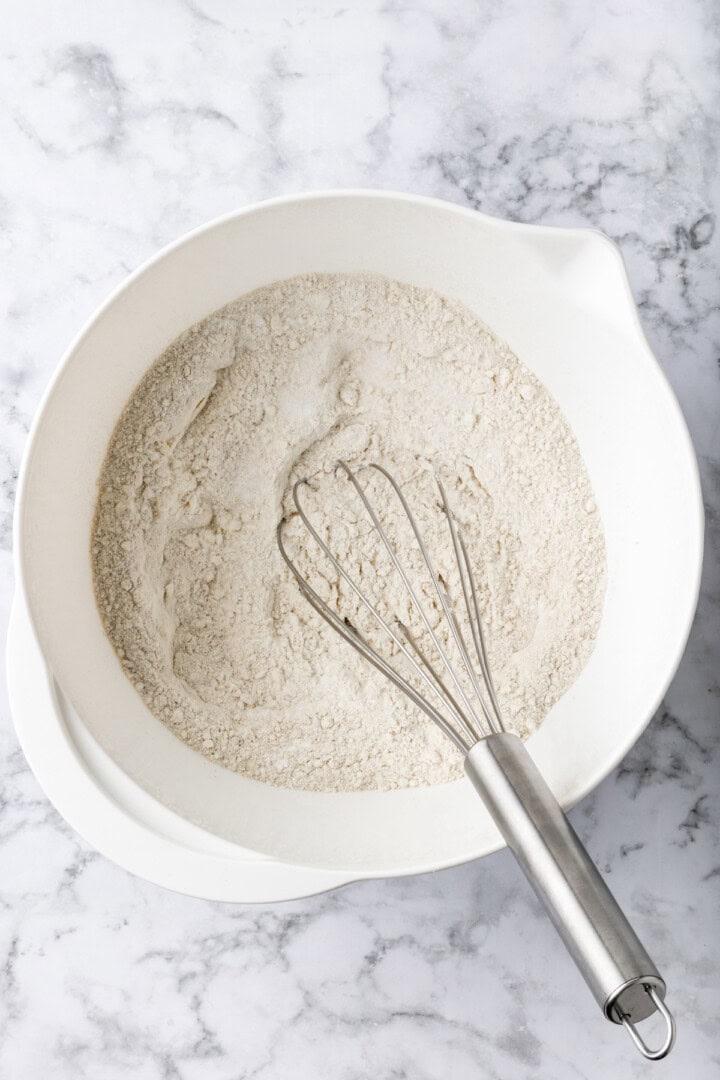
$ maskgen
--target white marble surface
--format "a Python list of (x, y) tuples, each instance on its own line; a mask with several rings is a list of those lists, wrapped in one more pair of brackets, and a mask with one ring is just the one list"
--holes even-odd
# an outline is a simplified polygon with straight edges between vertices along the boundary
[(660, 712), (628, 758), (571, 816), (666, 975), (679, 1022), (678, 1046), (666, 1063), (649, 1067), (637, 1057), (621, 1031), (604, 1023), (506, 852), (437, 876), (358, 885), (309, 901), (251, 908), (194, 901), (136, 881), (85, 846), (51, 809), (23, 761), (3, 696), (0, 730), (0, 1076), (9, 1080), (116, 1080), (238, 1080), (242, 1078), (483, 1078), (560, 1080), (658, 1075), (706, 1080), (719, 1075), (720, 906), (718, 683), (720, 454), (717, 175), (720, 28), (713, 0), (523, 3), (518, 0), (331, 3), (130, 0), (124, 4), (5, 0), (0, 38), (0, 242), (2, 246), (0, 352), (0, 602), (6, 615), (12, 592), (10, 520), (18, 463), (31, 415), (64, 346), (109, 290), (158, 247), (205, 220), (258, 198), (315, 187), (367, 185), (428, 193), (523, 221), (597, 225), (619, 240), (648, 335), (684, 406), (701, 462), (708, 512), (708, 547), (702, 599), (686, 658)]

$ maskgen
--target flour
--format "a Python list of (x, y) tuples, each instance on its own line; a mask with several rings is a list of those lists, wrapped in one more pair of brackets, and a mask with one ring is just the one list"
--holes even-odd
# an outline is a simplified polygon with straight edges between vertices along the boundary
[[(601, 613), (606, 571), (602, 527), (578, 446), (559, 409), (544, 387), (469, 310), (434, 293), (371, 275), (304, 275), (242, 297), (186, 332), (157, 360), (132, 395), (114, 431), (101, 474), (92, 545), (96, 595), (104, 625), (128, 676), (156, 717), (201, 754), (259, 781), (312, 790), (384, 789), (446, 782), (462, 774), (459, 752), (411, 703), (339, 639), (308, 606), (277, 552), (274, 530), (283, 514), (289, 515), (288, 542), (320, 595), (360, 626), (364, 617), (357, 602), (301, 536), (289, 497), (294, 480), (310, 477), (302, 495), (330, 545), (388, 612), (405, 601), (348, 483), (334, 474), (338, 458), (353, 465), (381, 461), (402, 481), (445, 580), (451, 581), (454, 560), (432, 473), (440, 471), (471, 553), (496, 683), (508, 728), (526, 737), (576, 678), (591, 652)], [(419, 563), (380, 477), (362, 474), (414, 571)]]

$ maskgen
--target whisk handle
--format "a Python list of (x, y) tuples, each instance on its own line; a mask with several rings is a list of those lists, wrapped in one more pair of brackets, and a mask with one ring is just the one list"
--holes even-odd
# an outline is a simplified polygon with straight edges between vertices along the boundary
[[(508, 733), (493, 734), (477, 743), (466, 756), (465, 769), (548, 914), (607, 1019), (625, 1025), (641, 1053), (655, 1060), (668, 1054), (674, 1039), (674, 1022), (664, 1004), (665, 983), (599, 873), (519, 737)], [(662, 1047), (650, 1051), (635, 1029), (635, 1023), (651, 1015), (658, 1010), (666, 1022), (667, 1034)]]

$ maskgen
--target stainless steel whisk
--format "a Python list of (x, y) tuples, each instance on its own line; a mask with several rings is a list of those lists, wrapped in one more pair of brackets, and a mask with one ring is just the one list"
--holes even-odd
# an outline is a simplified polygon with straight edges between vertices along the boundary
[[(415, 518), (397, 480), (380, 464), (367, 465), (385, 479), (407, 518), (428, 575), (437, 594), (451, 639), (461, 659), (464, 677), (458, 673), (364, 487), (347, 464), (338, 461), (338, 470), (351, 482), (396, 571), (431, 642), (431, 649), (442, 665), (442, 676), (400, 618), (386, 619), (342, 565), (308, 517), (298, 494), (308, 481), (298, 481), (293, 488), (294, 507), (310, 537), (378, 626), (388, 635), (430, 697), (426, 697), (377, 650), (349, 620), (334, 612), (312, 587), (288, 553), (283, 541), (285, 519), (277, 527), (278, 548), (309, 603), (345, 640), (413, 701), (464, 754), (465, 770), (563, 940), (607, 1019), (624, 1025), (639, 1051), (650, 1060), (665, 1058), (675, 1039), (675, 1021), (664, 1003), (665, 983), (601, 877), (519, 737), (506, 732), (487, 658), (476, 585), (468, 552), (441, 481), (436, 479), (457, 565), (463, 601), (479, 675), (446, 587), (437, 572)], [(650, 1049), (637, 1030), (636, 1023), (658, 1011), (666, 1023), (665, 1039), (657, 1049)]]

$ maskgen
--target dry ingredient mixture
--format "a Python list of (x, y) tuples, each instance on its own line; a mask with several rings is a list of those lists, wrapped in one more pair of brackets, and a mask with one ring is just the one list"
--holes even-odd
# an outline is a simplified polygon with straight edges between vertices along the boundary
[[(446, 580), (452, 573), (452, 550), (431, 477), (435, 469), (442, 475), (477, 571), (492, 668), (508, 728), (526, 737), (576, 678), (591, 652), (600, 619), (605, 583), (605, 554), (601, 522), (578, 446), (558, 407), (542, 385), (469, 309), (438, 294), (369, 274), (306, 275), (277, 283), (242, 297), (185, 332), (160, 356), (136, 388), (113, 433), (101, 474), (92, 543), (96, 596), (106, 630), (127, 674), (154, 715), (194, 749), (229, 768), (271, 785), (314, 790), (384, 789), (441, 783), (462, 775), (458, 751), (414, 706), (335, 635), (308, 605), (276, 551), (277, 521), (291, 510), (290, 489), (299, 476), (313, 480), (304, 497), (332, 548), (388, 611), (403, 601), (400, 586), (381, 559), (364, 518), (334, 475), (338, 458), (355, 465), (379, 460), (402, 481)], [(361, 616), (321, 558), (294, 545), (313, 586), (345, 615)], [(291, 518), (288, 541), (309, 545)], [(391, 528), (400, 527), (388, 501), (385, 510)]]

